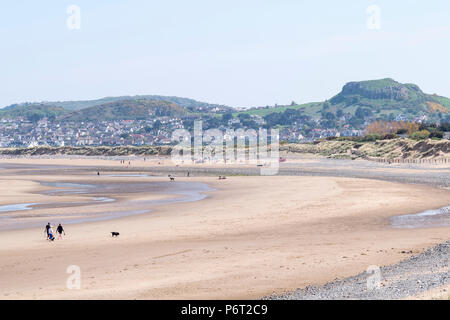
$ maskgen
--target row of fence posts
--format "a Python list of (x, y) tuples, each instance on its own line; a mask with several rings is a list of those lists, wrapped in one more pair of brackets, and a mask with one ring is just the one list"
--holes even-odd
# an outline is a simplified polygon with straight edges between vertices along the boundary
[(392, 164), (390, 163), (413, 164), (450, 164), (450, 158), (444, 158), (424, 159), (401, 159), (397, 158), (395, 159), (375, 158), (368, 158), (368, 160), (375, 161), (379, 163), (385, 163)]

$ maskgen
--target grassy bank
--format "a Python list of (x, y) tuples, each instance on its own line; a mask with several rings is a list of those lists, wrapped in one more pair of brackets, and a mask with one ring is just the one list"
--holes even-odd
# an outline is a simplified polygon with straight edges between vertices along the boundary
[(280, 146), (280, 151), (298, 153), (303, 153), (316, 154), (333, 158), (345, 158), (349, 159), (364, 158), (404, 159), (427, 159), (450, 158), (450, 140), (442, 140), (436, 141), (431, 139), (420, 141), (409, 139), (398, 139), (382, 140), (365, 142), (349, 141), (339, 141), (335, 140), (331, 141), (322, 141), (314, 143), (300, 144), (288, 144)]
[[(281, 152), (295, 153), (314, 154), (335, 158), (353, 159), (362, 158), (370, 159), (374, 158), (393, 159), (437, 159), (450, 158), (450, 140), (426, 140), (418, 141), (410, 139), (399, 139), (369, 141), (335, 140), (310, 143), (296, 144), (283, 144), (279, 147)], [(172, 147), (168, 146), (125, 146), (109, 147), (105, 146), (91, 147), (86, 146), (82, 147), (56, 147), (40, 146), (31, 148), (0, 148), (0, 155), (7, 156), (31, 156), (54, 155), (100, 156), (128, 156), (132, 155), (143, 156), (167, 156), (171, 154)]]
[(13, 156), (27, 156), (50, 155), (66, 155), (89, 156), (117, 156), (140, 155), (144, 156), (159, 155), (170, 155), (172, 148), (165, 146), (142, 146), (138, 147), (134, 146), (125, 146), (109, 147), (105, 146), (91, 147), (87, 146), (81, 147), (74, 147), (70, 146), (64, 147), (60, 147), (38, 146), (40, 147), (24, 148), (0, 148), (0, 155)]

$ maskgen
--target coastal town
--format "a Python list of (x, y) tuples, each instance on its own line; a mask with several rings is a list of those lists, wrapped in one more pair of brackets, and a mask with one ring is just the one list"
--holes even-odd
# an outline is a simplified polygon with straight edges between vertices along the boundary
[(171, 130), (184, 127), (179, 119), (132, 120), (108, 121), (86, 122), (52, 122), (45, 118), (35, 123), (25, 119), (1, 120), (0, 125), (0, 147), (22, 147), (49, 146), (81, 146), (90, 145), (94, 146), (103, 145), (109, 146), (116, 145), (163, 145), (171, 143)]
[[(33, 122), (22, 117), (14, 119), (0, 119), (0, 147), (73, 146), (110, 146), (133, 145), (137, 146), (146, 145), (168, 145), (172, 143), (171, 135), (175, 129), (190, 129), (185, 120), (178, 118), (173, 118), (165, 116), (147, 120), (88, 121), (78, 122), (51, 121), (46, 118)], [(335, 129), (320, 128), (320, 123), (312, 121), (318, 126), (308, 131), (310, 135), (306, 136), (302, 124), (294, 124), (280, 130), (280, 139), (292, 142), (305, 142), (332, 136), (358, 136), (363, 134), (362, 130), (352, 129), (347, 126), (340, 131)], [(222, 124), (217, 128), (221, 130), (234, 129), (242, 126), (238, 118), (232, 118), (227, 126)], [(262, 127), (265, 123), (260, 116), (253, 116), (254, 121)]]
[[(427, 108), (424, 112), (419, 104), (417, 110), (405, 109), (394, 112), (387, 107), (352, 106), (333, 104), (327, 101), (308, 105), (297, 105), (294, 101), (289, 105), (246, 108), (233, 108), (220, 105), (211, 105), (183, 98), (166, 97), (167, 101), (156, 100), (152, 98), (118, 100), (71, 112), (65, 109), (44, 104), (29, 104), (13, 105), (6, 107), (0, 115), (0, 147), (26, 147), (49, 146), (57, 147), (68, 146), (116, 146), (169, 145), (173, 143), (171, 134), (178, 129), (193, 130), (195, 121), (202, 121), (202, 130), (217, 129), (223, 131), (241, 129), (245, 130), (278, 129), (280, 142), (299, 143), (316, 141), (320, 139), (347, 137), (359, 137), (367, 135), (367, 127), (378, 120), (388, 123), (407, 123), (434, 125), (450, 122), (450, 115), (447, 109), (437, 112)], [(182, 105), (174, 104), (170, 99)], [(77, 102), (71, 102), (72, 108)], [(377, 132), (381, 133), (398, 133), (396, 132)], [(405, 114), (402, 110), (410, 110)]]

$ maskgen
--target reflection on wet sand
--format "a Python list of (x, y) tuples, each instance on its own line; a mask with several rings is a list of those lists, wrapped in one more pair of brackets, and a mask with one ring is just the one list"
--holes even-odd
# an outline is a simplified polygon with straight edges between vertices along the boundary
[(413, 214), (404, 215), (396, 216), (391, 218), (391, 225), (396, 228), (404, 228), (411, 229), (420, 228), (424, 228), (441, 227), (450, 226), (450, 206), (446, 206), (438, 209), (428, 210), (419, 213)]
[[(204, 193), (213, 190), (203, 183), (195, 182), (146, 182), (132, 183), (112, 182), (95, 184), (67, 182), (52, 182), (38, 181), (41, 185), (53, 188), (39, 193), (51, 196), (84, 195), (90, 196), (90, 200), (86, 201), (31, 203), (13, 204), (0, 206), (0, 230), (20, 229), (40, 226), (50, 218), (66, 224), (106, 220), (150, 212), (152, 207), (167, 204), (198, 201), (207, 197)], [(169, 198), (146, 200), (125, 200), (116, 204), (114, 210), (108, 208), (99, 212), (97, 204), (116, 202), (115, 198), (105, 196), (111, 194), (119, 194), (124, 191), (128, 193), (135, 193), (165, 195), (169, 195)], [(64, 208), (60, 215), (36, 213), (37, 209)], [(83, 214), (69, 212), (70, 208), (78, 207), (87, 206)], [(18, 214), (14, 212), (26, 210), (28, 212)], [(146, 208), (141, 210), (129, 209), (137, 207)]]

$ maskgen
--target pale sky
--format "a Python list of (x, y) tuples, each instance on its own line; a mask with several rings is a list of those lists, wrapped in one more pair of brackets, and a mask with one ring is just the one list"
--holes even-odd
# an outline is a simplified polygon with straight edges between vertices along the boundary
[[(246, 107), (289, 103), (293, 100), (299, 103), (325, 100), (337, 93), (346, 82), (390, 77), (402, 82), (417, 83), (426, 93), (436, 93), (450, 97), (450, 0), (349, 1), (256, 0), (196, 1), (78, 0), (38, 1), (2, 0), (0, 4), (0, 107), (26, 101), (81, 100), (123, 95), (152, 94), (187, 97), (207, 102)], [(70, 30), (67, 26), (67, 7), (76, 4), (81, 12), (80, 29)], [(376, 4), (381, 10), (379, 30), (368, 29), (366, 8)]]

